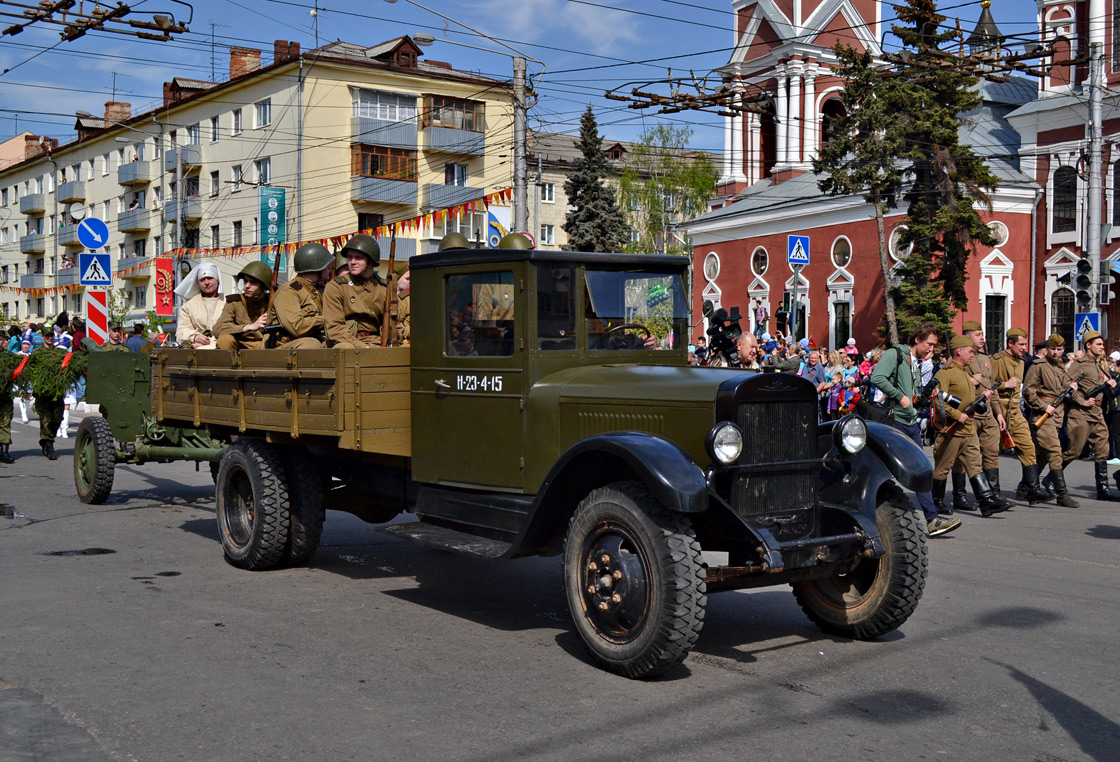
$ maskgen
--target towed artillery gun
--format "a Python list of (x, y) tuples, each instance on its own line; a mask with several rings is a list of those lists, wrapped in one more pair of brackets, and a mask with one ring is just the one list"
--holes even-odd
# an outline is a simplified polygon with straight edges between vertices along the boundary
[[(216, 476), (216, 522), (227, 562), (252, 571), (308, 562), (316, 551), (327, 509), (351, 512), (389, 534), (487, 560), (562, 555), (566, 596), (576, 630), (600, 666), (631, 678), (657, 674), (683, 660), (699, 638), (708, 593), (787, 584), (809, 618), (828, 633), (869, 640), (895, 630), (915, 611), (924, 586), (928, 561), (924, 523), (902, 490), (929, 490), (931, 474), (926, 456), (898, 431), (853, 416), (820, 424), (814, 385), (794, 375), (688, 367), (685, 351), (655, 349), (649, 325), (687, 336), (686, 257), (505, 250), (454, 250), (412, 257), (412, 345), (369, 349), (220, 351), (158, 350), (150, 358), (93, 356), (88, 397), (101, 404), (104, 417), (83, 421), (75, 456), (76, 479), (82, 499), (105, 498), (115, 460), (186, 458), (220, 463)], [(98, 363), (144, 363), (125, 379), (97, 383)], [(409, 512), (417, 521), (393, 520)]]

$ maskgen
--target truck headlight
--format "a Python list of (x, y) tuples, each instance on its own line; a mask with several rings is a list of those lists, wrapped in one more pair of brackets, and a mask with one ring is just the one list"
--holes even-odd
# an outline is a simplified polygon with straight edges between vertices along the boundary
[(855, 415), (849, 415), (840, 421), (834, 428), (836, 443), (840, 448), (849, 454), (856, 454), (865, 447), (867, 440), (867, 430), (866, 425), (862, 419)]
[(741, 432), (734, 423), (724, 421), (717, 424), (710, 432), (708, 436), (708, 449), (713, 459), (724, 465), (732, 463), (742, 454), (743, 440)]

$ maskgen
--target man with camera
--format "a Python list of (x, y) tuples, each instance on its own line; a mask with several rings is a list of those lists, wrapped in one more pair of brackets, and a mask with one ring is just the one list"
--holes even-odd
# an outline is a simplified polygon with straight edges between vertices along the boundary
[(1006, 333), (1006, 348), (992, 357), (992, 380), (996, 387), (1006, 418), (1006, 429), (1012, 437), (1022, 469), (1022, 478), (1016, 489), (1016, 497), (1033, 505), (1049, 501), (1053, 497), (1042, 490), (1039, 480), (1039, 468), (1034, 444), (1029, 426), (1020, 406), (1022, 381), (1025, 376), (1024, 363), (1029, 348), (1026, 330), (1013, 326)]

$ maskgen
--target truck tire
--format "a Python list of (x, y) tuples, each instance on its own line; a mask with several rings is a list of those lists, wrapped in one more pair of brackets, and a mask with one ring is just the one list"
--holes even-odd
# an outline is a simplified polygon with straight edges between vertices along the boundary
[(289, 537), (289, 497), (285, 473), (275, 447), (259, 440), (241, 440), (231, 445), (223, 456), (216, 486), (216, 514), (218, 529), (226, 560), (233, 566), (254, 571), (274, 569), (284, 563)]
[(82, 420), (76, 435), (74, 450), (74, 476), (77, 493), (82, 503), (99, 505), (106, 501), (111, 492), (114, 479), (117, 445), (109, 424), (102, 416), (89, 416)]
[(795, 598), (809, 619), (825, 632), (844, 637), (865, 640), (875, 639), (900, 627), (915, 610), (923, 593), (928, 567), (925, 525), (919, 512), (912, 508), (906, 496), (892, 491), (877, 505), (877, 524), (886, 553), (878, 559), (862, 559), (850, 571), (815, 580), (792, 583)]
[(698, 542), (687, 518), (664, 507), (638, 482), (619, 482), (591, 492), (578, 506), (569, 524), (564, 550), (564, 572), (567, 600), (575, 627), (595, 661), (604, 669), (631, 678), (654, 676), (685, 659), (697, 640), (703, 624), (706, 589)]
[(325, 515), (325, 492), (328, 482), (319, 464), (302, 453), (285, 452), (284, 467), (287, 475), (290, 500), (289, 518), (290, 522), (289, 539), (285, 560), (292, 565), (301, 565), (307, 563), (314, 556), (321, 538)]

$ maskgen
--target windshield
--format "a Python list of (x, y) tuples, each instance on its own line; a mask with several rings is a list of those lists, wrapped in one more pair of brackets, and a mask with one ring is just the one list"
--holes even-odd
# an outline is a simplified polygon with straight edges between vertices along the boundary
[(627, 272), (587, 269), (586, 274), (586, 317), (588, 325), (588, 345), (591, 349), (679, 348), (687, 325), (688, 307), (680, 274), (671, 274), (639, 271)]

